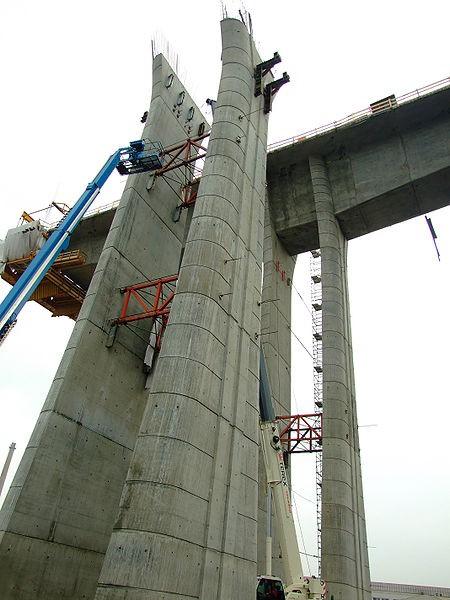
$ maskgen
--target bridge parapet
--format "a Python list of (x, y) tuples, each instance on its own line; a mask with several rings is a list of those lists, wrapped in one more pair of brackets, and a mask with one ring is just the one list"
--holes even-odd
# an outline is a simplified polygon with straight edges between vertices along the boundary
[(326, 134), (337, 129), (358, 123), (382, 111), (394, 109), (401, 105), (418, 99), (422, 97), (446, 88), (450, 86), (450, 77), (445, 78), (397, 97), (392, 95), (370, 104), (367, 108), (354, 112), (338, 120), (312, 129), (294, 136), (269, 144), (268, 151), (270, 152), (322, 135)]
[(417, 99), (403, 102), (388, 110), (361, 115), (362, 120), (354, 119), (343, 125), (269, 152), (267, 170), (269, 201), (276, 232), (291, 255), (318, 248), (318, 234), (308, 157), (316, 155), (323, 156), (327, 166), (336, 216), (346, 239), (351, 239), (448, 205), (450, 194), (450, 84), (426, 95), (419, 95)]

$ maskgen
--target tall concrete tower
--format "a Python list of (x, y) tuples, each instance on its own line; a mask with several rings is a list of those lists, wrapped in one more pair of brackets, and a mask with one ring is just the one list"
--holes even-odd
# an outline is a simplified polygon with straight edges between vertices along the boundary
[[(290, 414), (291, 284), (297, 249), (291, 250), (278, 237), (270, 195), (266, 198), (267, 115), (273, 81), (268, 67), (254, 71), (262, 63), (244, 22), (226, 18), (222, 23), (222, 73), (209, 145), (195, 205), (172, 219), (179, 200), (168, 180), (145, 173), (130, 176), (87, 293), (83, 307), (31, 439), (0, 514), (0, 597), (5, 600), (47, 600), (51, 598), (113, 600), (197, 598), (203, 600), (253, 599), (256, 574), (263, 574), (265, 561), (265, 475), (259, 456), (259, 354), (263, 347), (277, 414)], [(324, 423), (323, 472), (322, 567), (332, 600), (370, 600), (370, 587), (359, 454), (346, 269), (346, 240), (337, 222), (325, 158), (313, 154), (306, 159), (307, 185), (302, 188), (312, 195), (311, 213), (317, 221), (317, 236), (322, 255)], [(162, 54), (154, 57), (152, 99), (143, 136), (168, 148), (208, 128), (205, 119)], [(120, 326), (113, 336), (111, 325), (121, 312), (121, 287), (180, 272), (160, 354), (149, 377), (142, 370), (152, 321), (141, 321), (139, 330)], [(275, 535), (273, 573), (283, 576)], [(283, 216), (287, 205), (287, 178), (279, 185)]]
[[(110, 342), (111, 321), (118, 317), (122, 302), (121, 287), (178, 272), (187, 229), (187, 210), (175, 224), (171, 216), (180, 199), (162, 178), (153, 179), (147, 172), (129, 177), (79, 316), (29, 443), (0, 513), (0, 599), (5, 600), (45, 600), (60, 598), (77, 600), (93, 597), (104, 556), (118, 510), (119, 500), (147, 400), (143, 362), (151, 325), (148, 321), (141, 322), (138, 330), (119, 328), (112, 346)], [(160, 142), (166, 147), (197, 134), (199, 127), (205, 128), (205, 119), (174, 71), (161, 54), (154, 58), (152, 97), (143, 137)], [(98, 243), (93, 226), (94, 243)]]
[(209, 146), (164, 342), (151, 386), (147, 405), (122, 496), (119, 514), (103, 564), (96, 599), (137, 599), (145, 596), (167, 600), (191, 597), (203, 600), (254, 597), (257, 571), (257, 548), (259, 417), (258, 400), (260, 335), (260, 311), (263, 253), (267, 119), (263, 96), (255, 97), (254, 68), (261, 62), (249, 33), (241, 20), (225, 19), (222, 23), (222, 73)]

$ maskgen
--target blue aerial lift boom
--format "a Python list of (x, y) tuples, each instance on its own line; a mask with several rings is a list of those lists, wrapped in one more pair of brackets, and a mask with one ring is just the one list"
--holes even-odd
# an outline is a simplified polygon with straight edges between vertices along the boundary
[(20, 312), (61, 252), (68, 247), (71, 235), (115, 168), (123, 175), (155, 170), (162, 168), (163, 152), (162, 144), (149, 142), (145, 140), (131, 141), (128, 147), (120, 148), (110, 156), (95, 178), (87, 185), (86, 189), (76, 203), (60, 222), (56, 228), (35, 256), (19, 279), (14, 285), (0, 305), (0, 344), (15, 323)]

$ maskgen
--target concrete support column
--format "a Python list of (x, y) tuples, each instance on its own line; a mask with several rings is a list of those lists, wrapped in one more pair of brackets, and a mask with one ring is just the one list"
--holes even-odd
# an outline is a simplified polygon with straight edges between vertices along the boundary
[[(292, 281), (296, 258), (288, 254), (276, 234), (267, 201), (265, 213), (264, 244), (264, 268), (261, 313), (261, 344), (264, 352), (276, 415), (291, 415), (291, 303)], [(258, 574), (264, 574), (265, 567), (266, 512), (267, 508), (266, 501), (267, 489), (265, 469), (262, 456), (260, 456), (259, 480), (258, 553)], [(272, 562), (274, 574), (284, 578), (283, 562), (280, 558), (280, 547), (277, 534), (278, 528), (275, 515), (273, 531), (273, 551)]]
[(332, 195), (326, 166), (322, 157), (310, 157), (309, 162), (318, 226), (322, 265), (323, 357), (323, 474), (322, 501), (322, 577), (328, 584), (330, 600), (371, 600), (370, 582), (362, 486), (352, 353), (347, 275), (347, 242), (342, 233), (335, 217)]
[(254, 67), (259, 61), (251, 38), (242, 21), (227, 18), (222, 22), (223, 68), (209, 146), (164, 342), (151, 386), (147, 407), (122, 496), (120, 511), (105, 559), (96, 596), (97, 600), (179, 599), (223, 600), (254, 597), (257, 555), (258, 453), (259, 445), (258, 406), (260, 311), (266, 153), (267, 116), (262, 113), (262, 97), (254, 98)]

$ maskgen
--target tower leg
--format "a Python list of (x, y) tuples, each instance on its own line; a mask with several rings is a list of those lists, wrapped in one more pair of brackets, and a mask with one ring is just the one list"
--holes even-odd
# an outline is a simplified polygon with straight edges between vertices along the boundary
[(139, 600), (145, 597), (164, 600), (187, 598), (223, 600), (255, 597), (259, 433), (258, 408), (260, 309), (266, 153), (267, 118), (263, 113), (263, 99), (254, 97), (254, 67), (259, 61), (251, 38), (241, 20), (225, 19), (222, 23), (222, 74), (207, 155), (163, 345), (150, 390), (148, 403), (124, 489), (119, 514), (106, 555), (96, 595), (96, 600)]
[[(91, 599), (94, 595), (104, 555), (117, 513), (121, 493), (146, 403), (145, 380), (143, 361), (151, 325), (149, 321), (139, 322), (139, 328), (121, 327), (117, 332), (114, 343), (110, 343), (110, 322), (119, 316), (122, 299), (119, 289), (134, 283), (177, 272), (185, 233), (186, 210), (177, 224), (172, 222), (172, 213), (179, 200), (162, 178), (151, 188), (149, 173), (129, 176), (129, 178), (76, 324), (30, 441), (0, 513), (0, 599), (7, 600)], [(160, 54), (154, 58), (152, 100), (143, 137), (159, 141), (166, 146), (187, 137), (184, 115), (193, 104), (186, 91), (182, 118), (177, 118), (171, 110), (183, 87), (166, 60)], [(197, 128), (204, 118), (197, 108), (190, 125)], [(174, 79), (172, 87), (164, 85), (171, 74)]]

